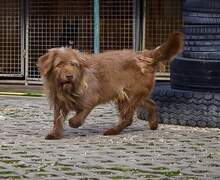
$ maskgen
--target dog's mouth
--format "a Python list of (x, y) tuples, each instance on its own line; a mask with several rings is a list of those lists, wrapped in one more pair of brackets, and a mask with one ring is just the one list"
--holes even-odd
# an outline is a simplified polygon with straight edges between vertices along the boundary
[(74, 83), (68, 80), (69, 81), (65, 81), (61, 82), (62, 89), (67, 92), (69, 92), (74, 90)]
[(71, 84), (71, 81), (67, 80), (62, 82), (61, 83), (62, 86), (67, 84)]

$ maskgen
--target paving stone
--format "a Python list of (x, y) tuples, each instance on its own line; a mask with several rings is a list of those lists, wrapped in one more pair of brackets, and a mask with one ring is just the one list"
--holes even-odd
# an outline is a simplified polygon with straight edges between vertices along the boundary
[(117, 122), (117, 113), (114, 108), (114, 105), (109, 104), (100, 106), (93, 110), (83, 126), (78, 129), (71, 129), (66, 121), (65, 126), (64, 139), (52, 141), (44, 140), (44, 136), (48, 133), (52, 125), (52, 113), (45, 98), (11, 97), (6, 97), (0, 96), (0, 179), (46, 179), (51, 180), (94, 179), (202, 179), (220, 179), (220, 129), (177, 126), (161, 124), (157, 131), (151, 131), (147, 126), (147, 121), (139, 121), (136, 117), (133, 124), (120, 135), (116, 136), (103, 136), (102, 133)]

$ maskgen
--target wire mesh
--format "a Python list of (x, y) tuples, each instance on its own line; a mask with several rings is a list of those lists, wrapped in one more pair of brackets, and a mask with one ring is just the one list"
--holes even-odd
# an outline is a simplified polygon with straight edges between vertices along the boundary
[[(37, 59), (49, 49), (54, 47), (69, 46), (80, 50), (89, 52), (93, 51), (93, 0), (65, 0), (61, 1), (57, 0), (29, 0), (27, 6), (26, 23), (26, 48), (27, 52), (26, 61), (26, 72), (29, 79), (38, 79), (40, 78), (36, 63)], [(24, 19), (21, 12), (21, 0), (2, 0), (0, 8), (0, 76), (20, 76), (24, 69), (22, 56), (22, 23), (20, 18)], [(100, 50), (103, 51), (115, 49), (129, 49), (133, 48), (133, 42), (134, 34), (133, 30), (134, 18), (133, 14), (134, 0), (100, 0)], [(178, 30), (182, 27), (181, 8), (182, 2), (179, 0), (174, 1), (170, 0), (144, 0), (146, 7), (144, 12), (145, 16), (145, 48), (153, 48), (165, 41), (169, 33), (173, 31)], [(168, 72), (168, 66), (161, 65), (159, 71), (161, 73)]]
[(40, 79), (39, 73), (36, 66), (36, 62), (39, 56), (45, 53), (48, 49), (56, 47), (67, 46), (71, 46), (82, 51), (86, 51), (88, 52), (93, 50), (93, 0), (65, 0), (61, 1), (57, 0), (30, 0), (28, 7), (28, 41), (27, 45), (28, 51), (28, 79)]
[(22, 72), (21, 47), (21, 35), (20, 14), (20, 1), (18, 0), (1, 0), (0, 13), (0, 76), (20, 76)]
[(100, 49), (101, 51), (117, 49), (129, 49), (133, 48), (133, 43), (132, 45), (133, 39), (133, 0), (100, 0)]
[[(146, 5), (145, 14), (146, 14), (145, 19), (145, 48), (150, 49), (157, 47), (159, 45), (165, 41), (170, 33), (174, 31), (181, 30), (182, 26), (182, 0), (145, 0)], [(161, 64), (158, 71), (158, 75), (168, 75), (169, 70), (169, 66), (167, 65), (163, 65)]]

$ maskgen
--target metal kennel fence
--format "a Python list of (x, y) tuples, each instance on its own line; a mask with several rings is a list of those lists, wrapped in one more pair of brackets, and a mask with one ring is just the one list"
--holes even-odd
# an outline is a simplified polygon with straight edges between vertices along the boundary
[(24, 48), (22, 29), (22, 10), (21, 12), (22, 7), (22, 3), (18, 0), (1, 0), (0, 3), (1, 3), (0, 8), (0, 76), (5, 77), (20, 77), (24, 75), (24, 58), (22, 53)]
[[(93, 18), (93, 0), (65, 0), (61, 1), (47, 0), (30, 0), (28, 6), (28, 21), (27, 27), (28, 31), (27, 46), (27, 58), (28, 62), (27, 67), (28, 80), (38, 80), (40, 77), (36, 65), (36, 59), (48, 49), (55, 47), (67, 46), (71, 45), (73, 47), (82, 51), (92, 52), (94, 49), (94, 34), (93, 27), (94, 29)], [(133, 0), (120, 0), (118, 1), (114, 0), (110, 1), (100, 0), (100, 51), (116, 49), (132, 48), (133, 29), (132, 31), (133, 23)]]
[(28, 80), (39, 80), (40, 76), (36, 66), (36, 61), (40, 55), (44, 54), (48, 49), (56, 47), (67, 46), (72, 46), (77, 49), (84, 51), (92, 51), (93, 47), (93, 0), (65, 0), (61, 1), (55, 0), (30, 0), (27, 6), (27, 16), (28, 18), (26, 27), (27, 29), (27, 34), (26, 43), (27, 53), (26, 58), (27, 62), (26, 67)]
[[(50, 48), (65, 46), (71, 46), (82, 51), (91, 52), (96, 52), (117, 49), (140, 49), (139, 44), (142, 44), (143, 48), (149, 48), (154, 47), (162, 42), (166, 38), (168, 33), (181, 26), (181, 0), (176, 1), (166, 0), (152, 0), (65, 0), (61, 1), (57, 0), (2, 0), (0, 8), (0, 21), (1, 25), (0, 34), (0, 82), (10, 81), (15, 82), (20, 82), (28, 84), (35, 83), (41, 83), (39, 73), (36, 64), (38, 57), (45, 53)], [(160, 72), (167, 72), (167, 68), (160, 68)]]
[[(144, 3), (143, 28), (143, 36), (142, 47), (145, 48), (150, 49), (155, 47), (159, 45), (165, 41), (170, 33), (177, 30), (181, 30), (183, 26), (182, 15), (182, 0), (145, 0)], [(161, 78), (161, 77), (165, 78), (169, 76), (169, 66), (161, 64), (159, 67), (158, 71), (157, 76)]]
[(132, 30), (134, 21), (133, 16), (134, 1), (130, 0), (111, 1), (101, 0), (100, 3), (100, 50), (103, 51), (111, 49), (111, 50), (120, 49), (132, 49), (133, 47), (133, 40), (134, 34)]

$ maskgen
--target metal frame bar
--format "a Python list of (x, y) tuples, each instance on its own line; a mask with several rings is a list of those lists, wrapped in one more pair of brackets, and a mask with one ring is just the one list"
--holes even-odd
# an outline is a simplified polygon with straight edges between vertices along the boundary
[(136, 23), (135, 18), (136, 20), (136, 0), (133, 0), (133, 48), (136, 52), (137, 51), (136, 46)]
[(28, 5), (28, 0), (23, 0), (25, 1), (24, 6), (25, 4), (25, 85), (28, 85), (28, 69), (29, 57), (28, 59), (29, 53), (28, 55), (29, 50), (28, 52), (29, 46), (29, 39), (28, 41), (29, 35), (29, 20), (28, 13), (28, 9), (29, 3)]
[(141, 12), (143, 12), (142, 27), (142, 49), (145, 49), (145, 43), (146, 39), (145, 35), (146, 27), (145, 28), (146, 20), (146, 0), (143, 0), (143, 5), (142, 3), (143, 7), (143, 11)]
[(139, 0), (133, 0), (133, 42), (134, 50), (136, 51), (140, 51), (142, 48), (142, 42), (141, 44), (142, 40), (141, 41), (142, 37), (142, 36), (141, 32), (142, 34), (141, 18), (141, 1)]
[(21, 26), (21, 56), (20, 54), (21, 62), (21, 75), (24, 76), (25, 76), (25, 65), (24, 67), (25, 63), (25, 16), (26, 18), (25, 9), (25, 4), (24, 0), (19, 1), (21, 2), (20, 6), (21, 12), (20, 18), (21, 24), (20, 22)]
[(25, 85), (28, 81), (28, 85), (32, 85), (30, 84), (35, 85), (43, 85), (43, 81), (32, 81), (18, 80), (0, 80), (0, 85), (1, 83), (4, 84), (18, 84)]
[(100, 13), (99, 0), (94, 0), (94, 17), (93, 15), (94, 23), (94, 53), (99, 53), (100, 51)]
[(0, 77), (22, 77), (24, 76), (20, 73), (21, 74), (0, 74)]

